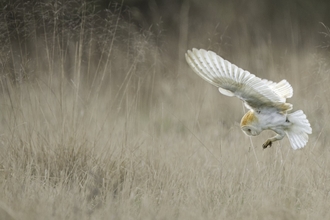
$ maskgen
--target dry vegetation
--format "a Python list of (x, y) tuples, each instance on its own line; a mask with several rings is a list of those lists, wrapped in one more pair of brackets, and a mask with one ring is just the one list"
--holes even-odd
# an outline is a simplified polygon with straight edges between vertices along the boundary
[[(307, 146), (303, 150), (293, 151), (286, 139), (263, 151), (260, 144), (271, 134), (267, 132), (251, 139), (243, 135), (238, 124), (244, 111), (241, 101), (219, 95), (217, 91), (199, 78), (183, 63), (180, 72), (175, 74), (175, 67), (167, 67), (170, 59), (164, 56), (157, 46), (156, 37), (148, 32), (137, 31), (134, 25), (123, 21), (120, 16), (121, 6), (116, 6), (99, 17), (98, 10), (87, 4), (75, 5), (71, 2), (76, 10), (68, 13), (69, 5), (43, 4), (27, 5), (33, 9), (24, 11), (23, 5), (13, 5), (10, 13), (4, 14), (1, 26), (0, 135), (0, 219), (328, 219), (330, 200), (330, 154), (328, 146), (330, 127), (328, 123), (330, 97), (329, 80), (330, 69), (324, 55), (308, 50), (298, 54), (282, 54), (283, 63), (267, 66), (269, 47), (257, 47), (251, 56), (232, 55), (241, 63), (250, 63), (254, 59), (258, 61), (254, 67), (257, 75), (276, 81), (286, 77), (292, 84), (295, 94), (291, 101), (296, 109), (303, 109), (311, 122), (313, 133)], [(325, 28), (325, 40), (330, 36)]]

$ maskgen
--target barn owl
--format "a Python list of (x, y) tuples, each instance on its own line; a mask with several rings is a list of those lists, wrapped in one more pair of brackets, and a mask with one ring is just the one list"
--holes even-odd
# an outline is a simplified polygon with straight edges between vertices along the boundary
[(289, 113), (292, 109), (292, 104), (286, 102), (286, 98), (291, 98), (293, 94), (293, 90), (290, 84), (285, 79), (277, 83), (259, 78), (252, 74), (240, 68), (219, 56), (214, 52), (201, 49), (191, 49), (185, 54), (186, 60), (195, 73), (211, 84), (217, 87), (222, 94), (228, 96), (235, 96), (242, 100), (248, 110), (241, 120), (240, 124), (241, 128), (246, 135), (253, 136), (259, 135), (264, 130), (272, 130), (277, 134), (269, 139), (261, 146), (264, 148), (271, 147), (273, 142), (280, 140), (287, 136), (293, 149), (299, 149), (304, 147), (308, 141), (308, 134), (312, 134), (312, 129), (308, 120), (302, 110)]

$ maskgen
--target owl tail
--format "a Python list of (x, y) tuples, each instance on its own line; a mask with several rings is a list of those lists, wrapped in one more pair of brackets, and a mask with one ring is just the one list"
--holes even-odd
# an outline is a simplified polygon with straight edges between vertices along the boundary
[(312, 134), (312, 129), (308, 120), (302, 110), (299, 110), (288, 115), (288, 120), (289, 120), (291, 124), (287, 130), (285, 131), (287, 136), (289, 139), (291, 145), (294, 150), (299, 149), (304, 147), (308, 141), (308, 134)]

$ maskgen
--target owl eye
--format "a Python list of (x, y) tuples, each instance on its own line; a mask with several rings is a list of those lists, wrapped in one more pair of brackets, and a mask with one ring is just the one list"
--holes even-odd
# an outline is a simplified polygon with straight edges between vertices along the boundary
[(250, 134), (251, 133), (251, 129), (250, 128), (247, 130)]

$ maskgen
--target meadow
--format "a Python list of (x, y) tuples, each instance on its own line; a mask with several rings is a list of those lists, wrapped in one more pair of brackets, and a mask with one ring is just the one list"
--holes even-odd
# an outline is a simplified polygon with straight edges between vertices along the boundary
[[(31, 5), (33, 10), (28, 11), (19, 5), (7, 13), (1, 21), (0, 84), (0, 219), (329, 219), (330, 189), (329, 112), (330, 97), (329, 80), (330, 71), (326, 41), (330, 35), (329, 28), (322, 26), (325, 42), (315, 45), (308, 45), (296, 53), (274, 52), (267, 43), (228, 54), (230, 61), (262, 78), (277, 81), (286, 78), (294, 88), (294, 96), (287, 101), (293, 104), (295, 110), (302, 109), (306, 114), (314, 131), (306, 147), (296, 151), (292, 150), (287, 138), (275, 143), (271, 148), (263, 150), (261, 145), (273, 133), (267, 131), (256, 137), (251, 138), (244, 135), (239, 126), (240, 120), (246, 110), (240, 100), (223, 96), (213, 87), (202, 80), (188, 67), (183, 58), (186, 45), (180, 43), (179, 60), (173, 60), (161, 49), (154, 33), (139, 30), (134, 24), (122, 19), (120, 6), (115, 6), (100, 16), (91, 5), (81, 4), (74, 12), (60, 4), (47, 3)], [(219, 52), (224, 50), (222, 44), (208, 44), (206, 48)], [(189, 37), (183, 33), (181, 43)]]

